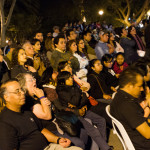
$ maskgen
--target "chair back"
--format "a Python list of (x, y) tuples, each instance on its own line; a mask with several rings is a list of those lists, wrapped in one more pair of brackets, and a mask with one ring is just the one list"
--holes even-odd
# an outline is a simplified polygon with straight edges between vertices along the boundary
[(135, 149), (126, 131), (122, 124), (110, 114), (110, 106), (109, 104), (106, 108), (106, 112), (111, 119), (112, 120), (113, 130), (114, 134), (118, 134), (117, 135), (123, 146), (124, 150), (135, 150)]

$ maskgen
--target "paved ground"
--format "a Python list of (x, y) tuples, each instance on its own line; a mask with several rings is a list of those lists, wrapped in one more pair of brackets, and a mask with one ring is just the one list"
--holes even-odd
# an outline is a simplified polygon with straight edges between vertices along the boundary
[(110, 133), (109, 141), (109, 145), (112, 145), (114, 148), (114, 150), (123, 150), (122, 144), (121, 143), (116, 134), (113, 134), (113, 130), (111, 130)]

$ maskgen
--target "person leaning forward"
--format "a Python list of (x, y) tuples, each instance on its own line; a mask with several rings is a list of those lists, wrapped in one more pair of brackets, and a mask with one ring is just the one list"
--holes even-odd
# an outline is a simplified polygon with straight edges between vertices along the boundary
[(25, 102), (25, 98), (24, 93), (21, 88), (20, 85), (17, 80), (9, 80), (2, 84), (1, 88), (0, 89), (0, 94), (1, 98), (5, 101), (6, 106), (0, 115), (0, 150), (31, 150), (65, 150), (67, 147), (67, 150), (80, 150), (82, 149), (74, 146), (69, 147), (71, 143), (72, 142), (68, 139), (59, 137), (55, 135), (48, 130), (42, 127), (42, 125), (38, 119), (32, 112), (28, 111), (26, 111), (22, 112), (21, 110), (22, 104), (23, 106)]
[[(119, 78), (119, 84), (120, 88), (116, 95), (115, 96), (110, 106), (110, 113), (111, 113), (113, 117), (120, 121), (126, 130), (136, 150), (146, 150), (150, 149), (150, 130), (149, 119), (144, 117), (144, 112), (142, 107), (140, 106), (139, 101), (139, 96), (141, 95), (141, 91), (143, 91), (143, 77), (139, 71), (135, 68), (130, 68), (130, 67), (125, 70), (122, 73)], [(150, 101), (150, 93), (148, 93), (146, 97), (146, 101)]]

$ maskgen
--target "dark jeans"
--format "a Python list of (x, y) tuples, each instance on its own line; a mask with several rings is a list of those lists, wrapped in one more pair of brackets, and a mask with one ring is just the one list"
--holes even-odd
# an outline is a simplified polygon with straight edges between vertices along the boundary
[[(96, 114), (89, 110), (85, 113), (87, 114), (83, 117), (79, 117), (79, 119), (83, 125), (85, 129), (86, 130), (88, 135), (94, 140), (101, 150), (108, 150), (110, 148), (107, 143), (106, 140), (106, 122), (104, 118)], [(85, 118), (91, 119), (89, 120), (91, 120), (93, 125), (92, 125), (87, 121), (84, 119)], [(96, 125), (96, 127), (93, 126)]]

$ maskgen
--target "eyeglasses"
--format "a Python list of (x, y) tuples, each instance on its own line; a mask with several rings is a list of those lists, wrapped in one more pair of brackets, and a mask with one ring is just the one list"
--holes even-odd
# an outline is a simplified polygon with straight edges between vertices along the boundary
[(11, 93), (18, 95), (22, 95), (20, 94), (25, 92), (24, 91), (21, 87), (21, 89), (16, 89), (16, 91), (14, 92), (8, 92)]
[(34, 78), (31, 78), (25, 81), (30, 82), (36, 81), (36, 78), (32, 77)]
[(78, 43), (80, 44), (84, 44), (84, 42), (80, 42), (82, 43)]

